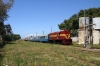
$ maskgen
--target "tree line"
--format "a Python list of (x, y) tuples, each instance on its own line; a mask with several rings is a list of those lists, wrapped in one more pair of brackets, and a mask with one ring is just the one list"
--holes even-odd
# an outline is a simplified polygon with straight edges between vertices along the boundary
[(90, 19), (94, 17), (100, 17), (100, 7), (96, 8), (90, 8), (85, 10), (81, 10), (76, 14), (72, 15), (69, 19), (66, 20), (66, 19), (60, 24), (58, 24), (59, 29), (61, 30), (65, 30), (66, 29), (71, 31), (71, 36), (74, 36), (72, 37), (77, 36), (78, 32), (79, 24), (79, 19), (80, 17), (84, 17), (84, 13), (85, 13), (85, 17), (90, 17)]
[(14, 0), (0, 0), (0, 48), (1, 46), (6, 44), (6, 42), (19, 39), (21, 38), (19, 34), (13, 34), (13, 32), (10, 24), (4, 24), (4, 23), (9, 17), (8, 13), (12, 6), (13, 6)]

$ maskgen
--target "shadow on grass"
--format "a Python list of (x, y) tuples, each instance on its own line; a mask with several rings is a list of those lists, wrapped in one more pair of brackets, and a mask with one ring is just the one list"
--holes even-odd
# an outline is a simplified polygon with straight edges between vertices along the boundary
[(3, 66), (3, 62), (4, 54), (3, 55), (4, 50), (2, 49), (0, 49), (0, 66)]
[(9, 42), (11, 43), (7, 43), (10, 44), (16, 44), (13, 42)]
[[(46, 43), (46, 44), (51, 44), (52, 45), (72, 46), (73, 44), (62, 44), (62, 43)], [(45, 43), (44, 43), (45, 44)]]
[(15, 42), (8, 42), (5, 44), (15, 44)]

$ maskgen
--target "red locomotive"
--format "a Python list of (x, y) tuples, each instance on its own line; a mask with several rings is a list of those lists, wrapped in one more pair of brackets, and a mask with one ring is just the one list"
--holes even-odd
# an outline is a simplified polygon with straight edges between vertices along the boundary
[(62, 31), (50, 33), (48, 37), (49, 42), (52, 43), (61, 43), (65, 45), (73, 43), (72, 42), (72, 40), (70, 36), (70, 31), (68, 30), (62, 30)]

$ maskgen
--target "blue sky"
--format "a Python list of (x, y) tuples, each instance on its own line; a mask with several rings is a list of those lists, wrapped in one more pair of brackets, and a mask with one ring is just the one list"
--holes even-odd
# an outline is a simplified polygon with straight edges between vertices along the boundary
[(86, 9), (96, 7), (100, 7), (100, 0), (15, 0), (14, 4), (10, 11), (8, 13), (10, 17), (9, 17), (7, 21), (5, 21), (5, 24), (9, 23), (11, 25), (12, 29), (15, 34), (20, 34), (22, 38), (24, 38), (28, 36), (26, 35), (35, 34), (36, 34), (37, 31), (37, 34), (41, 34), (39, 35), (43, 34), (43, 30), (45, 35), (46, 34), (50, 32), (51, 32), (51, 25), (52, 27), (52, 31), (59, 31), (58, 24), (62, 23), (64, 19), (66, 19), (70, 18), (73, 14), (77, 13), (82, 9)]

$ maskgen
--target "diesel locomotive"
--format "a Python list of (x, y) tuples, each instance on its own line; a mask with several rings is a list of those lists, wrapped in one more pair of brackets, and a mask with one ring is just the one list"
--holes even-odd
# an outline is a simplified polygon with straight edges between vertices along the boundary
[(62, 30), (62, 31), (50, 33), (49, 36), (48, 40), (49, 40), (50, 43), (53, 43), (51, 42), (56, 43), (61, 43), (65, 45), (67, 44), (71, 44), (72, 42), (72, 40), (70, 36), (70, 31), (68, 30)]

